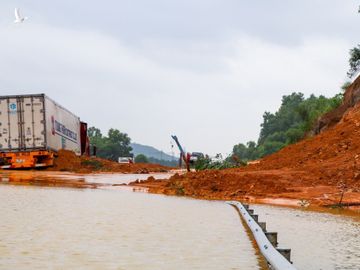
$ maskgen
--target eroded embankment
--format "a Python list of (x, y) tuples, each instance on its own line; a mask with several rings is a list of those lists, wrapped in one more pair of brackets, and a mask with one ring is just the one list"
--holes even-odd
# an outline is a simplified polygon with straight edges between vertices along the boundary
[[(352, 205), (360, 204), (360, 104), (358, 103), (353, 107), (347, 110), (337, 124), (323, 131), (318, 135), (289, 146), (274, 154), (264, 158), (257, 163), (243, 168), (220, 170), (211, 170), (188, 173), (184, 175), (175, 175), (168, 181), (154, 181), (154, 179), (134, 184), (139, 186), (148, 187), (150, 192), (174, 195), (182, 195), (207, 199), (242, 200), (265, 200), (282, 198), (287, 199), (295, 199), (302, 204), (325, 205), (336, 204), (340, 202)], [(355, 91), (352, 86), (350, 91)]]

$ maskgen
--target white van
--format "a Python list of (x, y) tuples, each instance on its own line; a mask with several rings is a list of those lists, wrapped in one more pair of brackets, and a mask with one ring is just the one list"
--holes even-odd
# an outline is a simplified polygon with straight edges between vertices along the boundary
[(129, 164), (134, 163), (134, 159), (131, 157), (119, 157), (118, 159), (118, 163), (127, 164)]

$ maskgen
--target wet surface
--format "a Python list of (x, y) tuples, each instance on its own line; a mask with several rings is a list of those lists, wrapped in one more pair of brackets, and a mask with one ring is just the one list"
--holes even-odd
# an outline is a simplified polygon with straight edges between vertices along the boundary
[(138, 180), (145, 180), (149, 178), (151, 176), (155, 178), (156, 179), (166, 179), (170, 178), (173, 174), (174, 173), (154, 173), (150, 174), (101, 174), (83, 175), (84, 178), (86, 182), (98, 183), (107, 184), (114, 184), (112, 185), (121, 184), (127, 184), (133, 181)]
[(255, 251), (235, 211), (229, 206), (221, 202), (211, 202), (131, 192), (120, 190), (74, 189), (2, 185), (0, 189), (0, 207), (1, 211), (0, 228), (0, 269), (174, 269), (259, 269)]
[(360, 221), (356, 218), (325, 213), (318, 213), (309, 211), (270, 206), (262, 205), (250, 205), (259, 216), (259, 221), (265, 221), (267, 224), (267, 230), (278, 232), (278, 238), (279, 246), (283, 248), (291, 248), (292, 253), (291, 257), (294, 264), (298, 269), (316, 270), (349, 269), (356, 270), (360, 269)]
[(161, 173), (139, 174), (128, 174), (110, 173), (88, 174), (82, 174), (63, 172), (32, 171), (0, 171), (0, 184), (21, 185), (51, 186), (81, 188), (94, 188), (113, 189), (117, 188), (132, 189), (124, 185), (136, 180), (144, 180), (151, 176), (157, 179), (166, 179), (172, 176), (175, 173)]
[[(235, 211), (223, 202), (194, 200), (185, 198), (161, 196), (128, 191), (146, 191), (146, 189), (123, 186), (135, 180), (143, 180), (151, 176), (160, 179), (168, 178), (171, 174), (75, 174), (60, 172), (6, 171), (0, 173), (0, 207), (1, 211), (0, 228), (0, 269), (35, 269), (40, 268), (71, 269), (259, 269), (259, 259)], [(297, 269), (359, 269), (360, 261), (360, 218), (279, 207), (262, 205), (252, 205), (260, 221), (266, 221), (268, 230), (278, 232), (280, 247), (292, 249), (292, 259)], [(284, 201), (280, 199), (275, 203), (293, 205), (299, 201)], [(61, 187), (76, 187), (81, 189), (65, 189)]]
[(124, 183), (126, 184), (137, 179), (144, 180), (151, 176), (155, 177), (157, 179), (166, 179), (172, 176), (174, 173), (161, 173), (139, 174), (132, 174), (110, 173), (88, 174), (82, 174), (63, 172), (34, 171), (12, 171), (0, 171), (0, 179), (6, 180), (6, 178), (10, 179), (31, 179), (38, 178), (42, 179), (51, 178), (55, 178), (73, 180), (83, 180), (88, 182), (103, 183), (113, 184)]

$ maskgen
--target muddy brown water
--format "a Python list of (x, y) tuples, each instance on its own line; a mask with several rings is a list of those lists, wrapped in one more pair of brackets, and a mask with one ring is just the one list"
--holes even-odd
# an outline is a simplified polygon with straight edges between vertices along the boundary
[(250, 205), (259, 216), (259, 221), (266, 221), (268, 231), (273, 231), (278, 232), (278, 238), (279, 246), (285, 248), (291, 248), (292, 252), (292, 260), (294, 264), (298, 269), (314, 270), (329, 270), (333, 269), (346, 270), (360, 270), (360, 219), (356, 217), (351, 217), (339, 215), (301, 210), (275, 206), (259, 205)]
[[(117, 185), (113, 191), (113, 185), (145, 179), (150, 175), (111, 174), (97, 175), (85, 175), (61, 173), (13, 172), (15, 173), (1, 172), (0, 177), (0, 212), (0, 269), (205, 269), (261, 269), (258, 256), (235, 210), (223, 202), (205, 201), (132, 192)], [(280, 247), (292, 248), (292, 259), (297, 269), (360, 269), (360, 221), (351, 217), (262, 205), (252, 205), (261, 221), (266, 221), (268, 230), (278, 232)], [(49, 177), (107, 184), (100, 189), (78, 189), (23, 186), (9, 184), (10, 179), (34, 178)], [(155, 174), (156, 178), (168, 178), (167, 174)]]
[(122, 190), (72, 189), (44, 187), (14, 186), (8, 185), (0, 185), (0, 269), (148, 269), (260, 269), (255, 250), (233, 209), (224, 203), (203, 201), (131, 192)]

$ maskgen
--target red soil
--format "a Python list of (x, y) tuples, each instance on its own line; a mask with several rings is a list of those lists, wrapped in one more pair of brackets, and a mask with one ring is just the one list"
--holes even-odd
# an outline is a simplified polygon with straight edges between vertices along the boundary
[[(176, 195), (182, 195), (208, 199), (224, 199), (255, 200), (267, 198), (283, 198), (301, 200), (304, 204), (309, 202), (314, 205), (326, 205), (339, 203), (342, 193), (344, 193), (342, 202), (360, 204), (360, 102), (343, 113), (340, 121), (332, 125), (328, 124), (327, 129), (322, 128), (322, 132), (318, 135), (289, 146), (274, 154), (262, 159), (257, 163), (243, 168), (220, 170), (211, 170), (188, 173), (184, 175), (175, 175), (168, 181), (156, 181), (152, 179), (135, 185), (149, 187), (150, 192)], [(360, 77), (355, 83), (359, 89), (354, 89), (354, 83), (349, 89), (345, 96), (349, 96), (349, 91), (355, 92), (360, 89)]]
[(146, 164), (142, 163), (130, 164), (122, 164), (115, 162), (95, 157), (76, 156), (73, 151), (61, 150), (57, 154), (57, 156), (54, 161), (54, 166), (46, 170), (53, 171), (65, 171), (81, 173), (108, 172), (133, 173), (165, 172), (167, 172), (173, 168), (171, 168), (156, 164)]

